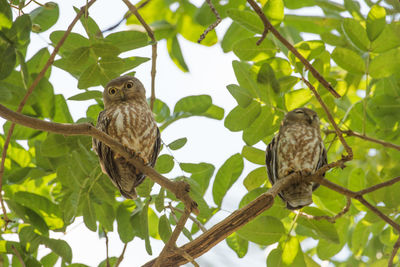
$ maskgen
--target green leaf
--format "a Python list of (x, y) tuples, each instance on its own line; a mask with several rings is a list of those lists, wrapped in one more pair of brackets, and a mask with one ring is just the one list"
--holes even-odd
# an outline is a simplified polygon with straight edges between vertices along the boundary
[(235, 22), (232, 22), (231, 26), (228, 29), (225, 33), (225, 34), (222, 40), (221, 45), (222, 48), (224, 53), (226, 53), (230, 51), (232, 51), (234, 45), (238, 40), (247, 38), (253, 36), (254, 33), (246, 29), (246, 28)]
[(261, 186), (262, 185), (268, 180), (267, 172), (265, 167), (260, 167), (250, 172), (246, 177), (243, 182), (244, 185), (248, 191), (250, 191)]
[(365, 72), (365, 63), (361, 56), (352, 50), (346, 48), (340, 47), (336, 47), (332, 53), (332, 59), (342, 68), (352, 73), (359, 74), (364, 74)]
[(243, 108), (240, 106), (235, 107), (230, 113), (226, 116), (224, 124), (226, 128), (227, 128), (231, 131), (241, 131), (245, 129), (253, 123), (253, 122), (259, 115), (261, 111), (260, 103), (257, 102), (253, 100), (252, 103), (245, 108)]
[(377, 5), (373, 5), (370, 10), (368, 14), (366, 28), (367, 33), (368, 37), (371, 42), (375, 40), (382, 32), (386, 24), (386, 13), (385, 8)]
[(155, 201), (155, 206), (157, 211), (160, 212), (164, 210), (165, 208), (165, 189), (161, 187), (160, 190), (159, 194), (156, 196)]
[(84, 89), (92, 86), (96, 86), (100, 84), (99, 80), (100, 74), (100, 69), (97, 63), (95, 63), (87, 67), (81, 75), (78, 82), (78, 88), (80, 89)]
[(400, 24), (398, 23), (393, 23), (385, 26), (383, 30), (379, 36), (372, 42), (371, 47), (371, 51), (378, 53), (385, 52), (397, 47), (400, 46)]
[(349, 18), (345, 18), (343, 21), (342, 25), (345, 35), (352, 43), (356, 47), (362, 51), (367, 51), (370, 46), (370, 42), (367, 35), (366, 31), (359, 21)]
[(244, 88), (234, 84), (231, 84), (226, 87), (231, 94), (236, 100), (240, 107), (245, 108), (251, 103), (253, 98), (249, 92)]
[(243, 170), (244, 165), (243, 164), (243, 157), (239, 154), (235, 154), (226, 160), (224, 164), (221, 166), (216, 175), (213, 186), (213, 190), (212, 190), (214, 202), (219, 206), (221, 206), (224, 197), (226, 193), (233, 184), (239, 177)]
[(112, 33), (105, 37), (104, 41), (118, 48), (120, 52), (123, 52), (133, 50), (148, 45), (148, 38), (146, 33), (137, 31), (121, 31), (113, 33)]
[(354, 191), (358, 191), (363, 189), (366, 187), (365, 180), (365, 174), (363, 169), (361, 168), (356, 168), (351, 171), (348, 181), (348, 189)]
[(242, 238), (261, 245), (270, 245), (274, 243), (279, 241), (281, 237), (285, 234), (285, 230), (281, 221), (273, 217), (269, 216), (258, 216), (255, 220), (251, 221), (239, 230), (238, 229), (237, 234)]
[(247, 253), (248, 249), (248, 241), (242, 238), (241, 238), (236, 232), (232, 234), (225, 239), (229, 247), (236, 253), (239, 258), (243, 258)]
[(317, 246), (317, 254), (320, 259), (324, 260), (328, 260), (330, 259), (338, 253), (340, 252), (343, 247), (343, 244), (339, 244), (333, 243), (324, 239), (320, 239)]
[(341, 24), (341, 19), (332, 17), (308, 16), (289, 15), (285, 15), (284, 20), (284, 25), (289, 26), (296, 28), (298, 31), (311, 33), (320, 34), (331, 31), (337, 28)]
[(179, 100), (175, 105), (174, 109), (174, 113), (185, 112), (186, 112), (193, 115), (200, 115), (208, 110), (212, 104), (212, 100), (210, 96), (208, 95), (198, 95), (194, 96), (191, 96), (185, 97)]
[[(90, 46), (90, 43), (88, 39), (81, 35), (80, 34), (71, 32), (63, 44), (60, 49), (60, 53), (64, 56), (64, 53), (70, 53), (74, 50), (81, 47), (86, 47)], [(61, 39), (65, 33), (65, 31), (53, 31), (50, 35), (50, 40), (52, 41), (53, 45), (56, 45)]]
[(312, 231), (319, 239), (323, 238), (331, 242), (338, 244), (339, 242), (339, 237), (336, 229), (335, 226), (327, 221), (323, 220), (320, 221), (307, 219), (303, 218), (298, 218), (298, 223), (306, 227)]
[(275, 124), (273, 123), (274, 119), (274, 113), (273, 109), (268, 106), (262, 106), (260, 115), (256, 118), (250, 126), (244, 129), (243, 134), (243, 139), (247, 145), (253, 145), (257, 143), (261, 140), (268, 135), (273, 133), (278, 127), (270, 127)]
[(120, 204), (117, 209), (116, 216), (117, 223), (118, 229), (118, 233), (120, 238), (123, 243), (127, 243), (133, 240), (134, 236), (133, 226), (130, 222), (130, 217), (134, 208), (134, 206), (132, 202), (128, 200), (126, 200)]
[(395, 73), (397, 73), (400, 66), (400, 53), (399, 55), (400, 50), (398, 47), (397, 49), (393, 49), (385, 53), (380, 54), (373, 58), (370, 63), (369, 69), (370, 75), (374, 78), (378, 79), (382, 78), (387, 77)]
[[(102, 33), (99, 27), (95, 21), (87, 14), (85, 15), (80, 17), (80, 21), (87, 34), (91, 40), (103, 39)], [(78, 8), (74, 7), (75, 12), (78, 13), (81, 11)]]
[(176, 36), (175, 37), (167, 39), (167, 49), (170, 57), (177, 67), (184, 72), (188, 72), (189, 70), (187, 65), (184, 59), (179, 42)]
[(155, 170), (163, 174), (168, 173), (173, 169), (174, 165), (174, 159), (171, 155), (165, 154), (158, 156), (158, 158), (155, 166)]
[(250, 61), (256, 61), (262, 59), (267, 58), (272, 56), (276, 50), (275, 44), (270, 40), (266, 39), (258, 46), (257, 43), (258, 37), (250, 37), (252, 38), (243, 39), (236, 42), (233, 46), (233, 51), (241, 60)]
[(247, 29), (255, 33), (262, 33), (264, 29), (263, 23), (262, 22), (255, 12), (241, 10), (235, 9), (227, 9), (227, 14), (231, 19)]
[(155, 112), (155, 118), (156, 122), (160, 123), (164, 121), (169, 117), (170, 117), (170, 110), (167, 104), (158, 99), (155, 99), (153, 109), (154, 114)]
[(145, 244), (146, 250), (149, 255), (152, 255), (152, 250), (149, 237), (149, 227), (148, 223), (149, 205), (150, 201), (147, 201), (140, 213), (140, 231), (145, 240)]
[(302, 107), (311, 100), (312, 96), (311, 92), (307, 89), (298, 89), (285, 94), (285, 105), (287, 110), (290, 111), (296, 108)]
[(183, 147), (187, 142), (187, 138), (185, 137), (183, 138), (181, 138), (174, 141), (169, 144), (168, 143), (168, 147), (172, 150), (177, 150)]
[(261, 165), (265, 165), (265, 151), (249, 146), (244, 146), (241, 153), (244, 158), (253, 163)]
[[(198, 43), (197, 42), (197, 41), (206, 28), (195, 22), (192, 15), (190, 15), (187, 13), (182, 13), (181, 20), (180, 24), (182, 25), (179, 32), (186, 39), (192, 42)], [(211, 46), (217, 43), (218, 39), (214, 29), (207, 34), (207, 35), (204, 40), (201, 41), (201, 44), (207, 46)]]
[(224, 109), (220, 107), (213, 104), (207, 109), (207, 111), (199, 115), (202, 116), (207, 117), (212, 119), (221, 120), (224, 118)]
[(58, 261), (59, 257), (58, 255), (53, 252), (51, 252), (45, 256), (43, 256), (40, 260), (44, 267), (50, 267), (55, 266), (57, 261)]
[(44, 141), (41, 146), (41, 152), (44, 156), (51, 157), (59, 157), (64, 155), (68, 153), (69, 149), (69, 145), (66, 139), (63, 135), (55, 134), (51, 134), (49, 133), (47, 137)]
[(97, 98), (101, 99), (103, 95), (102, 92), (98, 91), (86, 91), (86, 92), (75, 95), (68, 98), (68, 100), (72, 100), (81, 101), (89, 100)]
[(233, 61), (232, 64), (235, 74), (237, 80), (240, 86), (245, 88), (245, 89), (249, 91), (254, 98), (258, 98), (259, 96), (258, 88), (255, 79), (252, 78), (256, 75), (252, 72), (251, 67), (249, 64), (243, 62), (237, 61)]
[(257, 76), (257, 81), (262, 84), (266, 84), (271, 87), (273, 91), (277, 94), (280, 92), (280, 85), (277, 79), (276, 78), (275, 73), (273, 69), (269, 63), (264, 63), (260, 68), (260, 69)]
[(32, 26), (31, 21), (29, 15), (25, 14), (18, 17), (17, 18), (14, 22), (11, 29), (7, 34), (9, 39), (18, 47), (24, 47), (29, 43), (31, 30)]
[(369, 227), (362, 222), (364, 221), (359, 221), (361, 222), (358, 222), (354, 229), (352, 233), (350, 247), (351, 251), (355, 254), (358, 255), (364, 250), (365, 246), (365, 245), (368, 241), (368, 239), (370, 231)]
[(82, 210), (83, 218), (85, 224), (88, 229), (94, 232), (97, 230), (96, 217), (95, 209), (94, 208), (91, 200), (89, 197), (89, 195), (86, 195), (86, 197), (84, 197)]
[(72, 250), (67, 242), (63, 240), (59, 239), (54, 239), (48, 238), (44, 236), (41, 236), (41, 243), (43, 243), (46, 247), (50, 248), (53, 252), (60, 256), (65, 262), (70, 263), (71, 263), (72, 259)]
[(55, 99), (54, 103), (55, 107), (55, 112), (53, 117), (53, 121), (55, 122), (68, 123), (72, 123), (73, 121), (72, 117), (70, 113), (66, 102), (63, 95), (55, 95)]
[[(27, 61), (27, 66), (30, 73), (39, 73), (44, 67), (46, 63), (50, 56), (50, 54), (47, 48), (42, 48), (33, 56)], [(51, 68), (50, 69), (49, 67), (45, 74), (45, 76), (48, 80), (49, 76), (50, 78)]]
[(117, 46), (106, 43), (96, 43), (92, 45), (91, 48), (95, 54), (99, 57), (116, 56), (121, 53), (121, 52)]
[(136, 190), (139, 195), (143, 197), (149, 197), (154, 183), (151, 179), (145, 179), (137, 188), (136, 186)]
[(166, 244), (170, 238), (172, 234), (172, 231), (169, 220), (168, 219), (165, 214), (161, 216), (159, 220), (158, 231), (162, 240)]
[(9, 76), (13, 70), (16, 63), (16, 58), (15, 47), (11, 45), (3, 43), (0, 47), (0, 80), (1, 80)]
[(271, 23), (275, 27), (279, 25), (282, 21), (284, 17), (284, 4), (283, 0), (270, 0), (264, 5), (263, 9), (264, 13)]
[(0, 30), (3, 28), (11, 28), (12, 24), (12, 15), (11, 8), (7, 0), (0, 0)]
[(35, 24), (39, 25), (39, 29), (41, 29), (34, 32), (43, 32), (47, 30), (51, 27), (57, 22), (59, 15), (59, 8), (57, 3), (51, 2), (49, 2), (35, 9), (29, 14), (31, 18), (33, 24)]
[(197, 182), (199, 193), (202, 197), (204, 195), (209, 185), (210, 180), (214, 172), (215, 168), (212, 164), (204, 163), (202, 162), (197, 164), (189, 163), (181, 163), (180, 166), (184, 172), (191, 173), (191, 174), (190, 178)]

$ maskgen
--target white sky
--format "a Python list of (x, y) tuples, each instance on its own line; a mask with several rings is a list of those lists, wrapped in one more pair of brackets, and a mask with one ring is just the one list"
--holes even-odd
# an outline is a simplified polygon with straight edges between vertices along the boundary
[[(224, 108), (226, 116), (236, 103), (226, 88), (227, 84), (237, 83), (232, 67), (231, 62), (238, 58), (232, 53), (224, 54), (218, 44), (212, 47), (206, 47), (192, 43), (180, 38), (180, 44), (190, 72), (185, 74), (179, 70), (169, 58), (167, 53), (165, 41), (159, 42), (158, 49), (156, 84), (156, 97), (167, 103), (172, 110), (175, 103), (184, 96), (203, 94), (212, 95), (213, 103)], [(188, 142), (184, 148), (173, 152), (173, 156), (180, 162), (208, 162), (214, 164), (217, 170), (227, 158), (236, 153), (240, 152), (244, 143), (241, 138), (241, 133), (232, 133), (224, 127), (223, 122), (199, 117), (195, 117), (178, 121), (166, 129), (162, 134), (163, 141), (167, 143), (182, 137), (188, 137)], [(84, 225), (80, 217), (67, 230), (66, 234), (58, 233), (53, 233), (52, 237), (67, 240), (73, 251), (73, 262), (96, 266), (105, 259), (105, 239), (98, 239), (97, 233), (89, 231)], [(233, 251), (223, 241), (207, 253), (196, 260), (201, 266), (265, 266), (265, 252), (254, 244), (250, 244), (248, 253), (243, 259), (239, 259)], [(28, 53), (28, 59), (39, 49), (46, 46), (50, 43), (48, 36), (51, 31), (58, 30), (65, 30), (75, 15), (71, 5), (78, 7), (84, 5), (86, 1), (64, 1), (58, 0), (60, 11), (60, 18), (55, 26), (46, 32), (39, 35), (31, 34), (31, 43)], [(89, 13), (99, 25), (101, 29), (105, 29), (119, 21), (127, 9), (122, 1), (110, 0), (99, 0), (90, 8)], [(243, 179), (255, 166), (245, 160), (245, 169), (239, 180), (227, 193), (222, 206), (224, 210), (216, 214), (209, 224), (205, 224), (207, 228), (224, 218), (237, 208), (241, 197), (247, 192), (242, 183)], [(134, 266), (140, 266), (159, 254), (163, 246), (162, 241), (151, 239), (151, 243), (153, 250), (153, 257), (146, 254), (144, 240), (136, 239), (129, 244), (121, 267)], [(77, 89), (77, 81), (66, 72), (54, 67), (50, 78), (56, 93), (61, 93), (67, 98), (83, 91)], [(85, 116), (87, 107), (95, 101), (67, 101), (74, 120)], [(109, 233), (109, 255), (118, 257), (122, 250), (123, 244), (119, 239), (116, 224), (113, 233)], [(135, 68), (136, 75), (143, 83), (148, 90), (149, 97), (151, 60)], [(131, 56), (151, 57), (151, 46), (129, 52)], [(218, 36), (222, 40), (223, 34), (230, 22), (226, 20), (217, 29)], [(83, 29), (78, 21), (73, 31), (83, 34)], [(172, 173), (165, 176), (172, 178), (182, 173), (175, 168)], [(214, 206), (209, 189), (206, 199), (209, 204)], [(41, 245), (40, 255), (45, 255), (50, 251)], [(186, 242), (186, 238), (179, 238), (180, 246)], [(259, 144), (260, 149), (265, 149), (265, 144)], [(125, 29), (124, 23), (117, 30)], [(90, 89), (103, 90), (99, 87)], [(195, 3), (203, 3), (199, 0)]]

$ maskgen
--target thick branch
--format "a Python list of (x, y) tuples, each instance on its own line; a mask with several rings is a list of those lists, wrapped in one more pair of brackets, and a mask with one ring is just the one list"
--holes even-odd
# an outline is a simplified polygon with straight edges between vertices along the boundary
[(92, 125), (87, 123), (77, 124), (65, 124), (49, 122), (26, 116), (12, 111), (0, 104), (0, 116), (9, 121), (34, 129), (66, 135), (89, 135), (99, 140), (108, 146), (113, 150), (125, 158), (139, 170), (151, 179), (163, 187), (175, 194), (177, 198), (183, 202), (188, 210), (198, 213), (197, 203), (192, 200), (188, 194), (190, 187), (185, 181), (171, 181), (157, 172), (149, 166), (145, 166), (140, 159), (133, 157), (130, 153), (126, 151), (124, 146), (105, 133), (97, 129)]
[(157, 42), (155, 38), (154, 33), (148, 24), (147, 24), (139, 13), (136, 7), (127, 0), (122, 0), (127, 6), (131, 12), (133, 14), (134, 14), (139, 21), (145, 29), (148, 35), (152, 41), (152, 58), (151, 79), (151, 88), (150, 107), (152, 111), (153, 109), (155, 98), (155, 81), (156, 69), (157, 47)]
[(259, 45), (265, 37), (269, 30), (276, 38), (292, 52), (313, 75), (329, 92), (337, 98), (341, 97), (325, 79), (299, 52), (281, 35), (269, 21), (262, 10), (254, 0), (247, 0), (247, 1), (255, 11), (262, 21), (264, 25), (264, 31), (262, 36), (257, 43)]
[[(38, 84), (43, 77), (47, 70), (52, 64), (56, 55), (75, 25), (80, 18), (87, 10), (96, 0), (91, 0), (84, 6), (80, 10), (74, 19), (68, 27), (64, 34), (60, 40), (55, 47), (53, 51), (42, 70), (36, 77), (32, 84), (28, 89), (24, 97), (17, 108), (16, 112), (21, 112), (31, 94)], [(8, 131), (6, 139), (3, 147), (1, 163), (0, 164), (0, 201), (2, 209), (4, 215), (5, 225), (5, 229), (9, 221), (6, 212), (2, 195), (2, 180), (4, 172), (4, 166), (8, 148), (15, 126), (13, 122)]]
[[(189, 219), (191, 219), (199, 228), (203, 233), (207, 231), (207, 230), (202, 223), (193, 216), (191, 215), (189, 215)], [(168, 206), (165, 206), (165, 208), (169, 208), (173, 214), (176, 210), (177, 211), (181, 213), (182, 215), (184, 212), (185, 211), (176, 207), (173, 207), (171, 203), (170, 202)]]
[(212, 30), (216, 28), (221, 21), (221, 18), (218, 12), (215, 8), (215, 7), (211, 1), (212, 0), (206, 0), (206, 1), (209, 6), (211, 10), (214, 14), (216, 17), (216, 21), (206, 29), (200, 37), (197, 42), (200, 43), (204, 38), (205, 40), (206, 35)]

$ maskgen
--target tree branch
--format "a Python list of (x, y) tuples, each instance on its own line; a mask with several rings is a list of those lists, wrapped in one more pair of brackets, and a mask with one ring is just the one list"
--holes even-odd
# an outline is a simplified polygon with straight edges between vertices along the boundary
[(206, 0), (206, 1), (209, 6), (211, 10), (214, 14), (216, 17), (216, 21), (207, 28), (200, 37), (197, 42), (200, 43), (201, 43), (202, 40), (205, 39), (206, 35), (212, 30), (216, 28), (221, 21), (221, 18), (218, 12), (215, 8), (216, 7), (212, 4), (211, 0)]
[(44, 121), (17, 113), (8, 109), (4, 106), (0, 104), (0, 116), (7, 120), (33, 129), (67, 135), (88, 135), (99, 140), (108, 146), (114, 151), (119, 154), (136, 167), (139, 171), (143, 173), (155, 182), (172, 192), (176, 197), (182, 201), (187, 209), (192, 212), (198, 214), (197, 203), (190, 198), (189, 193), (190, 188), (189, 184), (183, 181), (171, 181), (154, 170), (152, 167), (143, 165), (143, 162), (126, 151), (124, 146), (105, 133), (99, 130), (89, 123), (75, 124), (70, 124), (66, 123), (64, 124)]
[(269, 30), (283, 45), (284, 45), (292, 52), (313, 75), (331, 94), (337, 98), (341, 97), (325, 79), (299, 52), (281, 35), (269, 21), (262, 10), (254, 0), (247, 0), (247, 1), (255, 11), (262, 21), (264, 25), (264, 31), (260, 39), (258, 40), (257, 45), (259, 45), (264, 39)]
[(109, 241), (107, 233), (104, 229), (104, 228), (101, 229), (103, 230), (105, 237), (106, 253), (106, 266), (109, 267), (110, 267), (109, 254)]
[[(202, 223), (193, 216), (191, 215), (189, 215), (189, 217), (199, 228), (203, 233), (207, 231), (207, 230)], [(165, 206), (165, 208), (169, 208), (173, 214), (176, 210), (177, 211), (181, 213), (182, 215), (184, 212), (185, 211), (176, 207), (173, 207), (171, 203), (170, 202), (168, 206)]]
[(22, 266), (22, 267), (26, 267), (26, 266), (20, 254), (17, 249), (16, 249), (14, 245), (11, 245), (11, 247), (18, 259)]
[(393, 250), (391, 256), (388, 263), (388, 267), (392, 267), (393, 266), (393, 262), (395, 255), (396, 257), (397, 252), (400, 247), (400, 235), (393, 248)]
[(397, 177), (387, 181), (381, 183), (370, 187), (359, 191), (358, 190), (357, 194), (362, 195), (372, 192), (379, 189), (383, 187), (389, 186), (396, 183), (400, 181), (400, 176), (398, 177)]
[(378, 139), (372, 138), (367, 136), (351, 130), (347, 130), (348, 131), (343, 131), (343, 133), (347, 134), (345, 135), (357, 137), (365, 140), (379, 144), (383, 146), (392, 148), (400, 151), (400, 145), (398, 145), (383, 141)]
[(322, 220), (324, 219), (328, 221), (328, 222), (335, 223), (337, 219), (338, 219), (348, 212), (351, 204), (351, 198), (349, 197), (347, 197), (347, 201), (345, 207), (339, 213), (332, 217), (330, 216), (315, 216), (307, 214), (303, 212), (299, 212), (299, 216), (300, 215), (307, 218), (308, 219), (318, 220)]
[(136, 7), (132, 4), (131, 4), (129, 0), (122, 0), (127, 6), (131, 12), (133, 14), (134, 14), (139, 21), (145, 29), (148, 35), (152, 41), (152, 58), (151, 79), (151, 88), (150, 107), (152, 111), (153, 109), (155, 98), (155, 82), (156, 70), (157, 48), (157, 41), (155, 38), (154, 33), (148, 24), (147, 24), (139, 13)]
[[(47, 70), (52, 64), (56, 55), (75, 25), (80, 18), (85, 12), (96, 0), (90, 0), (86, 5), (81, 7), (80, 10), (69, 26), (60, 40), (55, 47), (53, 51), (42, 70), (37, 76), (27, 91), (24, 97), (17, 108), (16, 112), (20, 113), (25, 105), (28, 99), (40, 81), (43, 77)], [(3, 213), (4, 214), (5, 228), (10, 221), (7, 216), (5, 207), (4, 202), (2, 196), (2, 182), (4, 171), (4, 166), (8, 148), (15, 126), (13, 122), (8, 131), (6, 139), (4, 144), (0, 166), (0, 201)]]
[(185, 209), (185, 211), (181, 216), (170, 238), (159, 255), (154, 264), (155, 267), (165, 266), (166, 265), (162, 265), (164, 257), (171, 251), (173, 251), (176, 246), (176, 242), (185, 225), (190, 214), (190, 210)]
[(118, 259), (115, 265), (115, 267), (119, 267), (120, 263), (123, 261), (125, 252), (127, 247), (128, 243), (125, 243), (122, 251), (121, 254)]
[(352, 160), (353, 156), (353, 153), (351, 148), (347, 143), (344, 138), (342, 132), (336, 123), (331, 113), (319, 94), (318, 93), (313, 85), (307, 80), (302, 76), (302, 78), (301, 78), (313, 93), (323, 108), (328, 117), (328, 119), (333, 127), (334, 127), (336, 134), (344, 147), (348, 155), (347, 156), (348, 160)]

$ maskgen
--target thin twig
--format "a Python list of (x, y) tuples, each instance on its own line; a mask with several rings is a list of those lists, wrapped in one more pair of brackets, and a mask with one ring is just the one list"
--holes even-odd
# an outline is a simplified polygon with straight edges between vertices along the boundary
[(303, 212), (299, 212), (299, 216), (300, 215), (307, 218), (307, 219), (318, 220), (327, 220), (328, 222), (335, 223), (337, 219), (338, 219), (348, 212), (351, 204), (351, 198), (349, 197), (347, 197), (347, 201), (345, 206), (339, 213), (334, 216), (315, 216), (307, 214)]
[(109, 241), (107, 233), (104, 229), (104, 228), (101, 229), (103, 230), (105, 237), (106, 253), (106, 266), (109, 267), (110, 267), (109, 254)]
[[(22, 110), (31, 94), (45, 74), (47, 70), (52, 64), (56, 55), (77, 22), (84, 13), (86, 9), (90, 7), (96, 0), (92, 0), (86, 4), (88, 5), (81, 7), (80, 11), (73, 20), (56, 46), (55, 46), (53, 51), (40, 73), (38, 74), (26, 93), (24, 97), (17, 108), (16, 112), (20, 113)], [(8, 148), (15, 126), (13, 122), (8, 131), (6, 139), (3, 148), (0, 166), (0, 201), (2, 209), (4, 215), (5, 227), (6, 230), (7, 225), (10, 221), (7, 216), (5, 207), (4, 202), (2, 196), (2, 183), (4, 171), (4, 166)]]
[(397, 252), (400, 247), (400, 235), (399, 237), (394, 245), (392, 253), (388, 263), (388, 267), (392, 267), (393, 266), (393, 262), (395, 255), (396, 257)]
[(162, 266), (164, 257), (168, 252), (173, 251), (176, 246), (176, 242), (185, 225), (188, 218), (190, 214), (190, 210), (185, 209), (185, 211), (181, 216), (170, 238), (167, 243), (164, 247), (154, 264), (154, 267), (158, 267)]
[[(197, 220), (198, 219), (191, 215), (189, 215), (189, 217), (199, 228), (202, 232), (206, 232), (207, 230), (201, 222)], [(178, 211), (179, 212), (182, 214), (184, 213), (184, 209), (183, 211), (182, 209), (175, 207), (174, 208), (170, 202), (168, 206), (165, 206), (165, 208), (169, 208), (171, 211), (172, 212)]]
[(398, 177), (397, 177), (387, 181), (381, 183), (370, 187), (359, 191), (358, 190), (357, 194), (362, 195), (372, 192), (381, 188), (389, 186), (400, 181), (400, 176)]
[(156, 70), (157, 48), (157, 41), (154, 35), (154, 33), (148, 24), (147, 24), (139, 13), (136, 7), (132, 4), (131, 4), (129, 0), (122, 0), (127, 6), (131, 12), (135, 15), (138, 20), (142, 25), (145, 29), (148, 35), (152, 41), (152, 58), (151, 79), (151, 88), (150, 107), (152, 111), (153, 109), (155, 98), (155, 82)]
[(269, 21), (262, 10), (254, 0), (246, 0), (250, 4), (262, 21), (264, 25), (264, 31), (262, 36), (257, 43), (259, 45), (262, 41), (269, 30), (276, 38), (292, 52), (313, 75), (329, 92), (337, 98), (341, 97), (325, 79), (311, 64), (308, 60), (307, 60), (281, 35)]
[(357, 137), (361, 139), (362, 139), (379, 144), (383, 146), (392, 148), (400, 151), (400, 145), (398, 145), (383, 141), (378, 139), (372, 138), (367, 136), (351, 130), (343, 131), (343, 133), (347, 134), (345, 135)]
[(181, 255), (196, 267), (199, 267), (199, 264), (195, 261), (193, 257), (188, 254), (187, 252), (182, 249), (178, 247), (173, 248)]
[(328, 117), (328, 119), (335, 130), (337, 136), (344, 147), (348, 155), (347, 156), (347, 160), (352, 160), (353, 156), (353, 153), (351, 148), (347, 143), (344, 138), (342, 132), (336, 123), (331, 113), (319, 94), (316, 90), (314, 86), (306, 79), (302, 76), (302, 78), (301, 78), (313, 93), (323, 108)]
[(24, 115), (11, 110), (0, 104), (0, 117), (10, 121), (33, 129), (67, 135), (87, 135), (99, 140), (108, 146), (114, 151), (126, 159), (130, 163), (134, 165), (138, 170), (163, 187), (167, 189), (183, 202), (186, 208), (194, 213), (198, 214), (197, 203), (189, 196), (190, 186), (186, 181), (171, 181), (157, 172), (152, 167), (143, 165), (143, 162), (138, 158), (131, 155), (131, 153), (127, 152), (124, 146), (105, 133), (99, 130), (89, 123), (72, 124), (64, 123), (64, 124), (45, 121)]
[(121, 254), (118, 259), (114, 267), (119, 267), (120, 263), (123, 261), (125, 252), (127, 247), (128, 243), (125, 243), (122, 251)]
[(20, 254), (17, 249), (16, 249), (14, 245), (11, 245), (11, 247), (18, 259), (22, 266), (22, 267), (26, 267), (26, 266)]
[(206, 0), (206, 1), (209, 6), (211, 10), (214, 14), (216, 17), (216, 21), (207, 28), (200, 37), (197, 42), (200, 43), (206, 36), (210, 31), (216, 28), (221, 21), (221, 18), (218, 12), (215, 8), (215, 7), (211, 1), (212, 0)]

